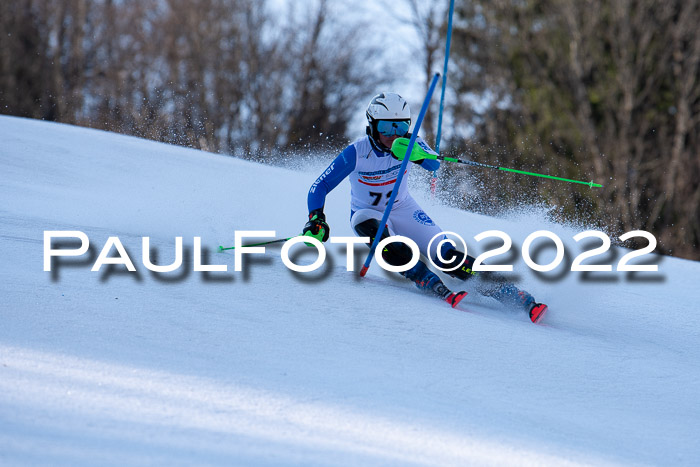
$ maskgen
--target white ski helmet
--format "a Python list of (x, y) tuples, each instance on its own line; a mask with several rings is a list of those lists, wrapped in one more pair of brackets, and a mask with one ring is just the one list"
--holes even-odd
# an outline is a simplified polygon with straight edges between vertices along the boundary
[(406, 100), (396, 93), (392, 92), (387, 92), (378, 94), (372, 98), (367, 108), (366, 115), (369, 125), (367, 129), (367, 133), (375, 147), (383, 151), (389, 150), (379, 141), (379, 133), (377, 129), (377, 124), (379, 121), (386, 120), (398, 122), (406, 122), (410, 128), (411, 118), (410, 108)]
[(368, 106), (366, 113), (370, 126), (376, 120), (410, 120), (411, 116), (409, 104), (399, 94), (391, 92), (386, 93), (381, 93), (373, 97)]

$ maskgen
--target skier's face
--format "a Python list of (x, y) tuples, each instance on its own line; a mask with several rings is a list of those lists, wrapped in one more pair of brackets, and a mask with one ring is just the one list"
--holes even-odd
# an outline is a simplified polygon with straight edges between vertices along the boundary
[(406, 136), (410, 128), (410, 120), (380, 120), (376, 122), (376, 129), (379, 134), (379, 141), (388, 148), (391, 148), (392, 143), (399, 137)]
[(399, 136), (397, 135), (387, 136), (380, 134), (379, 135), (379, 139), (382, 144), (386, 147), (391, 148), (393, 143)]

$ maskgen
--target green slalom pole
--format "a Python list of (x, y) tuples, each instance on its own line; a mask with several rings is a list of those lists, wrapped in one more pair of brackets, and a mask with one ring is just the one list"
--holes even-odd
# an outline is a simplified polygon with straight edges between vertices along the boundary
[[(282, 238), (274, 240), (263, 242), (251, 244), (243, 245), (240, 247), (250, 247), (267, 245), (271, 244), (284, 242), (295, 237), (290, 237), (286, 238)], [(227, 247), (219, 246), (219, 251), (222, 251), (235, 249), (235, 245), (234, 247)]]

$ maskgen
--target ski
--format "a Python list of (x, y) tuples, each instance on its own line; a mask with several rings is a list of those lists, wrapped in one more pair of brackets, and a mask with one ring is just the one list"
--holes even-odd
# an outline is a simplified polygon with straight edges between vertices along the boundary
[(510, 307), (528, 312), (531, 322), (536, 324), (540, 322), (548, 310), (548, 305), (536, 302), (534, 298), (531, 294), (524, 290), (519, 289), (516, 285), (511, 282), (503, 280), (496, 288), (490, 289), (483, 289), (479, 290), (482, 295), (493, 298), (508, 307)]
[(548, 310), (548, 305), (541, 303), (535, 303), (529, 311), (529, 315), (531, 322), (536, 324), (540, 322), (540, 321), (544, 316)]
[(467, 293), (468, 292), (462, 291), (458, 292), (451, 292), (445, 299), (446, 302), (450, 304), (452, 308), (456, 308), (463, 298), (466, 297)]
[(442, 281), (438, 281), (432, 288), (432, 292), (440, 298), (441, 298), (451, 305), (452, 308), (456, 308), (459, 303), (468, 293), (464, 291), (454, 292), (447, 288)]

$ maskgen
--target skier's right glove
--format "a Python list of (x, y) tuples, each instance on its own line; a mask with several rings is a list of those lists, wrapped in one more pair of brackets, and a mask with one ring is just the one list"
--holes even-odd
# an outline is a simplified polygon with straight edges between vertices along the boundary
[(326, 242), (328, 240), (330, 232), (330, 228), (325, 219), (325, 215), (321, 209), (317, 209), (309, 213), (309, 220), (305, 225), (303, 229), (303, 235), (313, 237), (322, 242)]

